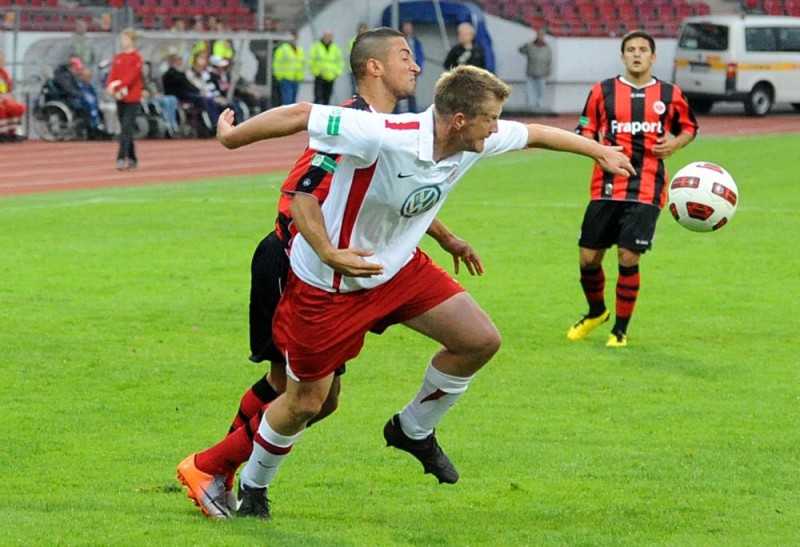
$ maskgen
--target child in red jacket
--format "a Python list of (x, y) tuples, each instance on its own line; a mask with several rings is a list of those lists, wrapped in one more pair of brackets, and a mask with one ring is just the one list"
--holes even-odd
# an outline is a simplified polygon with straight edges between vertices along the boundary
[(106, 86), (107, 92), (116, 99), (118, 117), (120, 122), (121, 130), (119, 141), (119, 148), (116, 165), (117, 169), (135, 169), (137, 165), (137, 158), (134, 145), (134, 139), (135, 121), (140, 109), (140, 103), (144, 84), (143, 71), (143, 60), (136, 48), (138, 37), (134, 29), (126, 28), (121, 31), (120, 36), (121, 51), (114, 57)]

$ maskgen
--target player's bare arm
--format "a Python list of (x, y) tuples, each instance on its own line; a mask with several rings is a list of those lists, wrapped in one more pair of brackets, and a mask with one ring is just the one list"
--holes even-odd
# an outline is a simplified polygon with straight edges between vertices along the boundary
[(636, 173), (629, 159), (623, 152), (621, 146), (605, 146), (594, 140), (586, 138), (565, 130), (540, 124), (528, 124), (528, 147), (534, 147), (557, 151), (568, 152), (583, 155), (594, 159), (604, 171), (623, 176), (635, 175)]
[(426, 233), (438, 242), (443, 249), (452, 255), (454, 264), (454, 272), (458, 275), (460, 267), (460, 262), (463, 262), (471, 275), (482, 275), (484, 271), (481, 260), (469, 243), (459, 238), (454, 234), (438, 219), (434, 219)]
[(293, 221), (299, 231), (319, 257), (322, 262), (338, 273), (351, 277), (370, 277), (383, 274), (383, 267), (379, 264), (364, 260), (364, 257), (373, 256), (373, 251), (355, 248), (338, 249), (330, 242), (325, 227), (324, 218), (317, 198), (309, 194), (298, 193), (293, 196), (291, 207), (291, 213)]
[(235, 126), (234, 112), (229, 109), (224, 110), (218, 119), (217, 130), (217, 140), (228, 149), (234, 149), (260, 141), (296, 134), (307, 129), (312, 104), (303, 102), (274, 108), (259, 114)]
[(653, 154), (662, 159), (670, 156), (680, 149), (687, 145), (694, 139), (694, 134), (683, 132), (673, 137), (666, 135), (659, 136), (656, 144), (653, 148)]

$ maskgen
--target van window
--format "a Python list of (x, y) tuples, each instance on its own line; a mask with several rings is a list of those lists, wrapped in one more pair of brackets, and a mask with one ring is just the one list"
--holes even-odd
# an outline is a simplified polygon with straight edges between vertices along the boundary
[(727, 26), (705, 23), (689, 23), (684, 26), (679, 42), (679, 47), (691, 50), (700, 50), (723, 51), (728, 49), (728, 36), (729, 30)]
[(776, 29), (774, 28), (755, 27), (745, 28), (745, 36), (746, 50), (750, 52), (773, 52), (777, 50)]
[(785, 27), (777, 29), (778, 33), (778, 42), (780, 51), (791, 52), (800, 52), (800, 27)]
[(800, 52), (800, 27), (752, 27), (745, 29), (746, 50), (753, 52)]

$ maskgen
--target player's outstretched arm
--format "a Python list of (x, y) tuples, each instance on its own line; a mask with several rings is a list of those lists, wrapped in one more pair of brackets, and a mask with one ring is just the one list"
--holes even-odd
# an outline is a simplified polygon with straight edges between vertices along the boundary
[(235, 126), (234, 113), (230, 108), (223, 111), (218, 120), (217, 129), (217, 139), (225, 148), (234, 149), (259, 141), (291, 135), (307, 129), (312, 104), (303, 102), (274, 108), (259, 114)]
[(298, 230), (316, 253), (322, 262), (341, 274), (352, 277), (368, 277), (383, 274), (383, 267), (379, 264), (364, 260), (363, 257), (372, 256), (373, 252), (368, 250), (353, 248), (339, 249), (330, 242), (327, 233), (323, 214), (317, 198), (310, 194), (296, 193), (293, 197), (290, 208), (293, 221)]
[(471, 275), (482, 275), (484, 271), (481, 259), (474, 250), (469, 243), (459, 238), (454, 234), (437, 218), (433, 220), (427, 232), (429, 236), (436, 240), (443, 249), (452, 255), (454, 264), (454, 270), (455, 274), (459, 274), (460, 262), (463, 262)]
[(635, 171), (628, 157), (622, 153), (622, 146), (605, 146), (594, 140), (583, 137), (569, 131), (549, 126), (538, 124), (528, 124), (528, 147), (533, 147), (573, 153), (583, 155), (594, 159), (604, 171), (623, 176), (636, 175)]

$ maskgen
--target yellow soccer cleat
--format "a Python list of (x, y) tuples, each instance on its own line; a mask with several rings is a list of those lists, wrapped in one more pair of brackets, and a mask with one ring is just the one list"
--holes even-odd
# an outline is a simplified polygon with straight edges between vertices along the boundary
[(581, 340), (587, 337), (593, 329), (608, 321), (610, 316), (610, 312), (607, 308), (603, 313), (596, 317), (585, 316), (568, 330), (567, 338), (571, 340)]
[(612, 332), (609, 337), (605, 347), (614, 347), (612, 348), (621, 347), (627, 347), (627, 339), (626, 334), (622, 333), (618, 333)]

